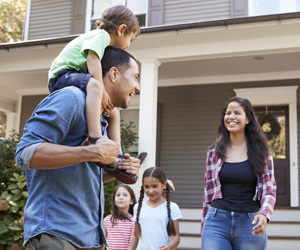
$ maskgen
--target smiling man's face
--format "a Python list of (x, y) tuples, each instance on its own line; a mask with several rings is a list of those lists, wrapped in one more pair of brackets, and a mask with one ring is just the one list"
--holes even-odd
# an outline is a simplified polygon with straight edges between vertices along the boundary
[(113, 93), (111, 96), (111, 100), (114, 105), (114, 106), (119, 107), (126, 109), (128, 107), (132, 97), (134, 97), (135, 94), (140, 91), (139, 83), (138, 81), (140, 76), (138, 66), (135, 60), (131, 58), (130, 59), (130, 67), (122, 72), (120, 72), (120, 77), (116, 83)]

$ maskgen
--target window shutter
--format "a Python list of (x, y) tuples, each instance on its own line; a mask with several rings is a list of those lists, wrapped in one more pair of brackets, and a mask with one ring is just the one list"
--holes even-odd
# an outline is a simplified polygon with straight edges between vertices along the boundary
[(73, 0), (72, 19), (72, 34), (80, 34), (84, 33), (85, 29), (85, 21), (86, 5), (86, 1), (82, 0)]
[(245, 17), (249, 15), (248, 10), (248, 0), (231, 0), (231, 17), (235, 18), (238, 17)]
[(163, 25), (164, 23), (164, 0), (149, 0), (148, 3), (148, 9), (147, 22), (147, 26), (152, 26)]

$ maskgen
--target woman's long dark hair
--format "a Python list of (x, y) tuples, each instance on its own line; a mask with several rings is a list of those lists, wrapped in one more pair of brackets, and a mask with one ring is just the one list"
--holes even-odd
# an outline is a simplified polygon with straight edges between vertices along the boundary
[(116, 186), (113, 193), (112, 198), (113, 196), (111, 207), (112, 215), (110, 220), (111, 220), (113, 227), (116, 223), (117, 225), (117, 220), (132, 220), (125, 214), (121, 213), (115, 203), (115, 196), (118, 189), (122, 187), (126, 189), (129, 193), (131, 198), (132, 204), (131, 203), (128, 211), (132, 216), (133, 212), (133, 208), (136, 203), (136, 199), (135, 195), (133, 191), (129, 186), (124, 184), (119, 184), (121, 185)]
[(242, 106), (247, 117), (249, 121), (245, 128), (245, 132), (247, 143), (247, 150), (248, 160), (250, 164), (253, 168), (256, 174), (260, 175), (260, 176), (264, 174), (266, 165), (270, 150), (268, 144), (266, 137), (259, 124), (255, 115), (251, 102), (247, 99), (242, 98), (238, 97), (232, 97), (225, 105), (222, 114), (218, 129), (218, 133), (217, 138), (213, 147), (215, 148), (217, 156), (225, 159), (226, 153), (226, 149), (230, 142), (230, 134), (225, 126), (224, 119), (228, 105), (233, 102), (235, 102)]

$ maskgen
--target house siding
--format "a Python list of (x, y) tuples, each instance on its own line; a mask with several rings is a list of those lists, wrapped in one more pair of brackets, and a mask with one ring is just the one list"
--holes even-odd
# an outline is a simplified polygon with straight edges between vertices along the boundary
[(72, 10), (73, 0), (66, 0), (62, 1), (56, 0), (31, 0), (31, 8), (29, 22), (28, 36), (28, 40), (41, 39), (70, 35), (72, 34)]
[[(300, 88), (298, 88), (297, 91), (297, 124), (298, 128), (297, 126), (298, 134), (298, 180), (299, 186), (298, 184), (299, 194), (299, 205), (300, 203)], [(292, 189), (291, 192), (293, 191)]]
[(181, 0), (165, 0), (164, 7), (164, 24), (172, 24), (201, 21), (227, 19), (231, 17), (231, 2), (228, 0), (201, 0), (203, 1), (195, 0), (191, 0), (187, 1)]
[[(185, 208), (198, 208), (202, 207), (203, 197), (205, 162), (207, 149), (215, 140), (221, 112), (226, 101), (235, 95), (233, 88), (249, 88), (300, 85), (298, 80), (293, 81), (276, 81), (249, 83), (219, 84), (213, 85), (179, 86), (181, 87), (165, 87), (159, 88), (158, 97), (158, 101), (161, 107), (161, 118), (159, 130), (161, 135), (158, 141), (160, 150), (157, 164), (165, 170), (168, 179), (171, 179), (174, 183), (176, 190), (173, 197), (173, 201)], [(300, 125), (298, 121), (298, 129), (300, 132)], [(300, 95), (298, 90), (298, 104)]]

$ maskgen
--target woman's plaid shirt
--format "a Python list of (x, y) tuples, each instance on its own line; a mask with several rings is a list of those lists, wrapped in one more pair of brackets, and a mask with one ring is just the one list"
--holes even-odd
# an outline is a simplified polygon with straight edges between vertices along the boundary
[[(224, 159), (222, 159), (217, 156), (214, 148), (210, 148), (207, 153), (206, 164), (205, 179), (204, 188), (203, 211), (202, 221), (201, 226), (201, 233), (203, 227), (204, 219), (208, 210), (210, 204), (213, 200), (222, 198), (221, 185), (219, 177), (219, 173), (224, 162)], [(269, 221), (271, 218), (275, 204), (276, 198), (276, 184), (274, 176), (273, 159), (270, 153), (267, 163), (265, 173), (261, 176), (257, 176), (257, 183), (255, 195), (253, 198), (254, 201), (258, 199), (260, 202), (261, 207), (258, 213), (266, 216)]]

